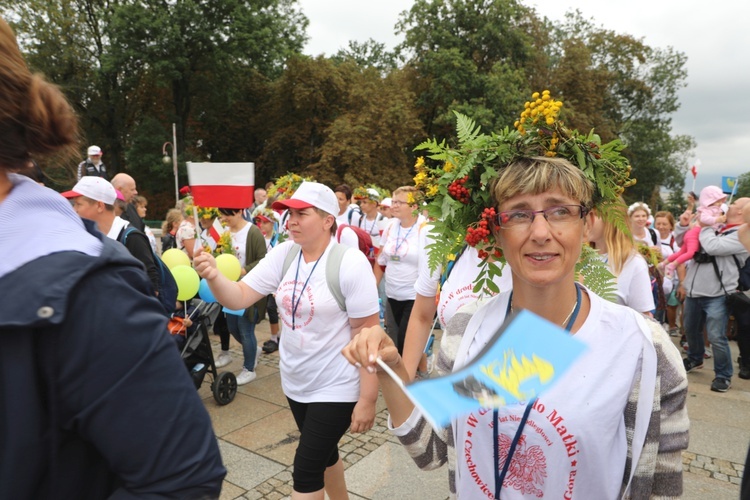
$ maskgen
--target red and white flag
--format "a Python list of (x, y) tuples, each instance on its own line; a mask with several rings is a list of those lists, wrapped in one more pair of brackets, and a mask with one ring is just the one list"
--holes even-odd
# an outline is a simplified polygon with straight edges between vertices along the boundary
[(254, 163), (203, 163), (187, 162), (188, 177), (194, 205), (205, 207), (234, 208), (242, 209), (250, 207), (253, 202), (254, 180)]
[(698, 169), (701, 163), (700, 159), (696, 159), (691, 168), (691, 172), (694, 179), (697, 177)]
[(209, 235), (215, 243), (218, 243), (222, 235), (227, 229), (222, 226), (218, 218), (215, 218), (213, 224), (208, 230)]

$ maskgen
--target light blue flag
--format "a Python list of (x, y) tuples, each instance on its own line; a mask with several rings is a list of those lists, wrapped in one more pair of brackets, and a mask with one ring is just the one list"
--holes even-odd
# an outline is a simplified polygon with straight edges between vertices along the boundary
[(479, 409), (497, 407), (531, 400), (553, 385), (587, 348), (584, 343), (576, 339), (563, 329), (528, 311), (522, 311), (508, 324), (498, 330), (490, 341), (472, 362), (455, 373), (406, 385), (404, 390), (428, 421), (436, 428), (445, 427), (455, 418)]

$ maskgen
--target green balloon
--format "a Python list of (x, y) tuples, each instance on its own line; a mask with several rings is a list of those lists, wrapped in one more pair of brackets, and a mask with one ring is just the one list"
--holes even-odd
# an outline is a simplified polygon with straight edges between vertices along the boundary
[(177, 300), (182, 301), (186, 301), (192, 299), (198, 292), (200, 284), (200, 279), (196, 271), (191, 267), (187, 265), (179, 265), (170, 269), (178, 288)]

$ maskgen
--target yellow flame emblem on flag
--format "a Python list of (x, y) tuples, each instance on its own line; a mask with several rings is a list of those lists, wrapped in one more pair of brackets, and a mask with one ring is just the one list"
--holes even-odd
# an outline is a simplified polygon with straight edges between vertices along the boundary
[(533, 353), (530, 360), (526, 355), (522, 355), (519, 361), (512, 349), (504, 352), (502, 363), (498, 360), (480, 367), (482, 372), (519, 400), (529, 399), (537, 394), (530, 394), (522, 393), (520, 387), (524, 382), (537, 376), (542, 384), (547, 383), (555, 375), (554, 365)]

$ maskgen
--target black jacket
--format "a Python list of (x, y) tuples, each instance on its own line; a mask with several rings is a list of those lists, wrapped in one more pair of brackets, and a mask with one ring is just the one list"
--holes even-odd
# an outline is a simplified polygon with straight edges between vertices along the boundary
[(3, 299), (0, 303), (0, 428), (0, 499), (205, 498), (218, 497), (225, 472), (207, 411), (194, 388), (186, 368), (166, 330), (166, 319), (159, 301), (148, 295), (150, 287), (139, 265), (120, 244), (100, 235), (86, 220), (87, 230), (103, 241), (103, 252), (98, 258), (75, 252), (60, 252), (41, 257), (0, 278)]
[[(152, 248), (147, 236), (142, 232), (138, 230), (133, 231), (131, 230), (123, 243), (133, 257), (134, 257), (143, 264), (154, 291), (159, 290), (160, 284), (159, 279), (159, 275)], [(123, 235), (128, 228), (124, 227), (119, 233), (116, 241), (123, 242)]]
[(96, 176), (101, 177), (109, 181), (109, 178), (105, 164), (102, 162), (96, 167), (88, 157), (87, 159), (78, 164), (77, 177), (79, 181), (83, 176)]
[(134, 227), (143, 233), (145, 230), (145, 224), (143, 220), (139, 216), (135, 207), (132, 203), (128, 203), (126, 210), (119, 216), (123, 219), (129, 222)]

